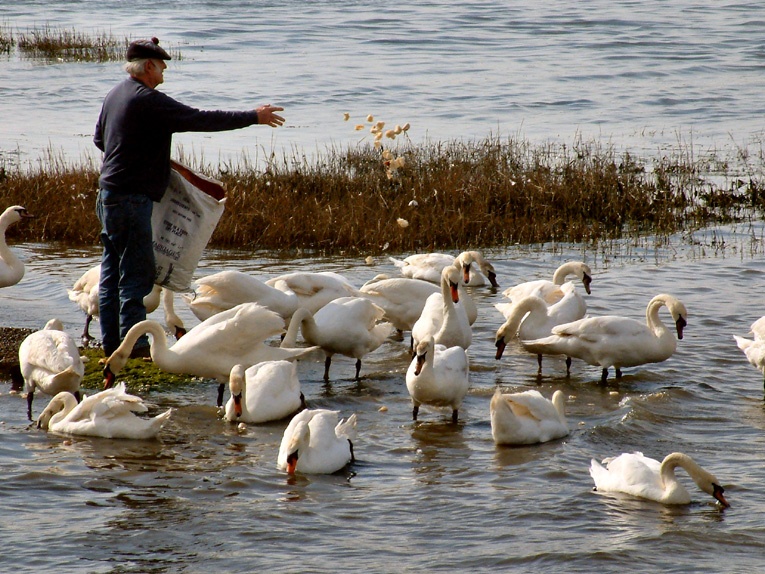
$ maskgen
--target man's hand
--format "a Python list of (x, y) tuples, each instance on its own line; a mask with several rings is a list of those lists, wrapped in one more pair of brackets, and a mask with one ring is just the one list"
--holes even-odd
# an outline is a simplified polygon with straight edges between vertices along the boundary
[(285, 121), (283, 117), (274, 112), (283, 111), (282, 107), (271, 106), (271, 104), (267, 104), (256, 109), (258, 117), (258, 125), (268, 125), (272, 127), (280, 127)]

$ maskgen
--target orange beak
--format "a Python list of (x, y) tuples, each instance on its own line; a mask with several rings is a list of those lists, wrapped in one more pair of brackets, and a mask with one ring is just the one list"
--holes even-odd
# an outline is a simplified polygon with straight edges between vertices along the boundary
[(103, 373), (104, 377), (103, 386), (104, 389), (108, 389), (112, 387), (114, 383), (116, 377), (112, 372), (108, 364), (104, 368)]
[(234, 411), (237, 418), (241, 417), (242, 413), (241, 399), (242, 397), (241, 393), (238, 394), (233, 396), (234, 402)]
[(463, 265), (463, 279), (466, 285), (470, 282), (470, 264), (466, 265)]
[(450, 282), (450, 289), (452, 300), (455, 304), (459, 302), (459, 297), (458, 288), (457, 284)]
[(289, 455), (287, 459), (287, 470), (288, 474), (293, 474), (295, 473), (298, 460), (298, 452), (296, 451)]

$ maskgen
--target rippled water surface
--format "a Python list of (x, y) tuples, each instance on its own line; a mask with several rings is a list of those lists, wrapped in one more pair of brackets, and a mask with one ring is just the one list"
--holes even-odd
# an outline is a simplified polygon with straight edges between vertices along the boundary
[[(623, 244), (595, 253), (571, 246), (487, 251), (503, 287), (528, 279), (548, 277), (561, 261), (584, 258), (594, 269), (593, 293), (587, 298), (590, 315), (615, 313), (641, 319), (648, 299), (661, 291), (679, 296), (689, 310), (688, 327), (675, 355), (664, 363), (626, 370), (620, 383), (599, 384), (599, 369), (575, 362), (569, 379), (562, 361), (548, 358), (538, 379), (536, 358), (510, 345), (501, 361), (494, 360), (494, 333), (504, 319), (493, 306), (504, 297), (483, 287), (471, 291), (479, 309), (471, 352), (471, 389), (454, 426), (449, 414), (424, 408), (414, 424), (404, 378), (408, 363), (407, 342), (391, 339), (364, 360), (361, 382), (353, 380), (353, 360), (336, 356), (328, 384), (322, 380), (322, 358), (300, 362), (298, 372), (309, 405), (358, 413), (357, 462), (338, 475), (289, 477), (275, 468), (283, 421), (240, 430), (216, 418), (214, 384), (203, 382), (145, 396), (156, 410), (174, 406), (173, 418), (158, 440), (145, 442), (59, 437), (29, 427), (23, 398), (3, 390), (0, 396), (0, 496), (4, 512), (2, 531), (14, 550), (0, 554), (0, 569), (19, 571), (115, 572), (396, 571), (631, 571), (757, 572), (765, 547), (765, 512), (760, 502), (765, 476), (762, 460), (765, 424), (762, 375), (749, 365), (732, 340), (762, 314), (762, 227), (741, 227), (700, 232), (694, 245), (677, 236), (665, 247)], [(677, 449), (691, 454), (723, 482), (731, 508), (722, 510), (680, 473), (694, 500), (688, 507), (670, 507), (592, 492), (588, 460), (634, 450), (659, 458)], [(16, 245), (28, 266), (23, 282), (0, 293), (4, 322), (23, 327), (40, 327), (55, 314), (75, 336), (81, 332), (84, 316), (67, 298), (66, 290), (98, 257), (97, 251), (71, 251), (54, 245)], [(541, 446), (496, 448), (491, 437), (488, 402), (497, 384), (510, 391), (537, 388), (548, 397), (557, 388), (566, 393), (570, 436)], [(263, 279), (296, 269), (335, 270), (359, 285), (380, 272), (397, 272), (384, 257), (369, 265), (357, 259), (272, 260), (266, 254), (212, 251), (202, 260), (199, 276), (225, 269), (242, 269)], [(176, 305), (189, 327), (198, 323), (184, 303)], [(48, 399), (41, 395), (34, 403), (38, 413)]]
[[(182, 101), (206, 109), (248, 109), (267, 102), (284, 105), (287, 123), (283, 129), (252, 128), (223, 134), (183, 134), (174, 139), (188, 153), (212, 162), (244, 156), (260, 160), (272, 151), (299, 156), (359, 142), (366, 133), (352, 129), (370, 114), (389, 125), (411, 123), (410, 137), (415, 143), (494, 135), (527, 137), (534, 142), (554, 140), (570, 144), (578, 137), (653, 153), (669, 145), (698, 149), (759, 146), (762, 139), (765, 50), (761, 33), (765, 4), (753, 1), (713, 3), (689, 0), (612, 1), (510, 2), (477, 0), (388, 5), (362, 0), (350, 2), (315, 2), (248, 0), (188, 0), (168, 2), (101, 0), (7, 0), (0, 5), (0, 22), (19, 34), (44, 27), (133, 38), (157, 35), (166, 46), (180, 51), (183, 59), (171, 61), (162, 90)], [(105, 93), (124, 75), (118, 63), (42, 63), (13, 54), (0, 57), (0, 152), (25, 161), (37, 159), (49, 146), (74, 158), (95, 155), (91, 134)]]

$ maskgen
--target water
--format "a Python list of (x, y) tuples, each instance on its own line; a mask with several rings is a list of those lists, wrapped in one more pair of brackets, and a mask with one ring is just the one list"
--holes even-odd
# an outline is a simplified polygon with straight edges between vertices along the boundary
[[(763, 226), (700, 231), (696, 244), (679, 235), (663, 246), (621, 244), (591, 252), (580, 246), (510, 247), (485, 253), (496, 267), (502, 287), (549, 275), (562, 260), (585, 258), (595, 271), (593, 294), (587, 298), (591, 314), (618, 313), (642, 319), (647, 299), (663, 290), (682, 298), (689, 310), (689, 325), (674, 357), (661, 364), (626, 370), (620, 385), (598, 386), (599, 369), (575, 362), (568, 380), (561, 361), (547, 360), (541, 380), (536, 377), (536, 359), (511, 346), (499, 363), (494, 358), (494, 333), (503, 320), (493, 306), (502, 296), (481, 288), (472, 291), (480, 312), (470, 353), (472, 387), (454, 427), (446, 414), (425, 410), (414, 424), (405, 384), (406, 343), (391, 340), (364, 361), (361, 383), (353, 380), (353, 360), (336, 357), (330, 383), (322, 382), (322, 362), (300, 362), (299, 374), (309, 405), (358, 413), (357, 463), (341, 475), (288, 477), (274, 468), (283, 423), (236, 429), (216, 419), (214, 384), (202, 383), (145, 397), (159, 410), (173, 405), (176, 413), (158, 441), (138, 442), (56, 437), (29, 427), (21, 397), (0, 393), (0, 498), (3, 508), (1, 570), (86, 572), (433, 571), (591, 572), (596, 571), (750, 572), (760, 570), (765, 520), (759, 494), (765, 481), (762, 459), (765, 424), (762, 378), (732, 342), (760, 315)], [(160, 3), (80, 0), (67, 2), (13, 1), (0, 5), (0, 21), (20, 30), (45, 25), (134, 37), (156, 36), (185, 55), (170, 64), (162, 90), (201, 108), (244, 109), (268, 102), (284, 105), (288, 124), (278, 131), (260, 127), (221, 134), (182, 134), (174, 140), (184, 151), (212, 162), (242, 156), (261, 159), (273, 151), (304, 154), (361, 142), (365, 133), (352, 130), (370, 113), (390, 124), (410, 122), (412, 142), (518, 135), (536, 142), (595, 139), (652, 154), (678, 144), (695, 149), (759, 148), (762, 137), (763, 50), (760, 40), (765, 8), (758, 2), (559, 2), (554, 5), (473, 1), (396, 6), (368, 2), (318, 3), (190, 0)], [(124, 76), (118, 64), (45, 63), (0, 56), (0, 155), (4, 161), (34, 162), (50, 148), (72, 158), (93, 157), (92, 130), (105, 92)], [(694, 497), (691, 506), (675, 508), (593, 493), (588, 460), (633, 450), (658, 458), (674, 450), (687, 451), (722, 480), (731, 508), (723, 511), (679, 473)], [(3, 324), (39, 328), (55, 314), (77, 335), (85, 318), (66, 297), (66, 290), (98, 257), (98, 250), (49, 244), (14, 245), (29, 267), (23, 282), (0, 293)], [(491, 439), (488, 404), (496, 384), (513, 391), (536, 387), (548, 397), (558, 387), (568, 395), (569, 438), (534, 447), (496, 448)], [(357, 285), (394, 267), (381, 257), (372, 266), (347, 258), (280, 260), (263, 253), (208, 251), (198, 273), (237, 268), (266, 278), (297, 269), (338, 270)], [(177, 308), (190, 327), (197, 322), (181, 303)]]
[[(146, 396), (154, 412), (172, 406), (175, 414), (158, 441), (125, 441), (59, 437), (29, 427), (25, 400), (4, 390), (0, 395), (0, 492), (5, 520), (0, 528), (5, 539), (13, 542), (0, 557), (0, 570), (90, 572), (225, 572), (456, 571), (590, 572), (594, 571), (757, 572), (765, 546), (765, 514), (758, 495), (765, 480), (762, 453), (765, 446), (762, 375), (750, 366), (731, 338), (760, 316), (763, 224), (699, 231), (690, 245), (687, 237), (672, 237), (666, 246), (624, 243), (594, 252), (575, 245), (517, 247), (487, 252), (503, 287), (528, 279), (548, 277), (561, 261), (585, 258), (594, 270), (593, 292), (587, 299), (590, 314), (616, 313), (642, 319), (648, 298), (660, 292), (674, 293), (689, 309), (688, 327), (675, 355), (663, 363), (626, 370), (620, 384), (599, 385), (600, 370), (575, 361), (568, 380), (562, 360), (546, 358), (542, 378), (537, 378), (536, 358), (511, 345), (500, 362), (494, 359), (494, 333), (504, 319), (493, 306), (503, 298), (485, 288), (472, 289), (479, 312), (471, 348), (471, 387), (455, 427), (448, 414), (422, 407), (419, 422), (411, 422), (411, 404), (404, 384), (408, 342), (391, 339), (363, 361), (361, 382), (354, 381), (354, 360), (336, 356), (329, 384), (322, 381), (323, 360), (300, 362), (298, 372), (309, 405), (357, 413), (359, 437), (354, 446), (358, 462), (336, 476), (288, 476), (276, 469), (276, 457), (285, 422), (249, 426), (244, 433), (215, 417), (215, 384), (204, 382)], [(723, 482), (731, 508), (722, 511), (680, 471), (693, 497), (692, 505), (676, 508), (592, 492), (588, 460), (636, 449), (658, 459), (677, 449), (691, 454)], [(96, 249), (73, 250), (53, 244), (15, 245), (28, 266), (23, 282), (0, 293), (0, 308), (5, 324), (36, 328), (57, 314), (75, 336), (81, 332), (84, 316), (66, 297), (66, 289), (99, 257)], [(497, 449), (491, 438), (488, 403), (497, 384), (510, 391), (537, 388), (546, 396), (561, 388), (567, 396), (570, 437), (542, 445)], [(276, 260), (263, 253), (210, 251), (200, 264), (199, 275), (238, 268), (264, 279), (297, 269), (334, 270), (359, 285), (380, 272), (397, 272), (384, 257), (369, 265), (361, 260), (343, 258)], [(188, 327), (198, 323), (184, 303), (177, 308)], [(35, 402), (36, 414), (48, 402), (42, 394)]]
[[(482, 0), (389, 6), (373, 2), (273, 2), (253, 0), (194, 0), (155, 2), (12, 0), (0, 5), (0, 21), (19, 33), (46, 25), (88, 33), (111, 32), (116, 38), (158, 36), (165, 46), (181, 50), (184, 59), (171, 62), (162, 90), (185, 103), (208, 109), (249, 109), (268, 102), (285, 106), (286, 125), (278, 130), (260, 127), (219, 134), (179, 134), (174, 141), (186, 154), (214, 163), (246, 157), (258, 163), (273, 153), (299, 157), (370, 140), (369, 131), (357, 132), (353, 128), (370, 114), (392, 126), (409, 122), (411, 142), (480, 139), (492, 135), (571, 144), (578, 138), (654, 155), (671, 146), (697, 151), (761, 149), (765, 112), (763, 67), (765, 52), (759, 39), (765, 5), (755, 1), (713, 3), (694, 1), (564, 1), (549, 5), (528, 1), (510, 3)], [(50, 148), (74, 160), (96, 156), (91, 136), (104, 94), (124, 75), (118, 63), (41, 63), (14, 55), (0, 58), (0, 151), (8, 161), (34, 162)]]

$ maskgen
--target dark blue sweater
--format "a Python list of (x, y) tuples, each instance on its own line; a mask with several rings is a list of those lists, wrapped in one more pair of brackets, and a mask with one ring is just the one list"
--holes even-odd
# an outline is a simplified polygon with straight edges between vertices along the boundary
[(154, 201), (160, 201), (169, 181), (172, 134), (178, 132), (207, 132), (224, 131), (246, 127), (258, 123), (257, 113), (253, 111), (232, 112), (224, 111), (203, 111), (184, 105), (161, 92), (150, 88), (131, 77), (121, 82), (111, 90), (105, 98), (95, 130), (94, 143), (104, 154), (99, 183), (100, 188), (111, 192), (146, 195)]

